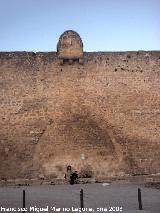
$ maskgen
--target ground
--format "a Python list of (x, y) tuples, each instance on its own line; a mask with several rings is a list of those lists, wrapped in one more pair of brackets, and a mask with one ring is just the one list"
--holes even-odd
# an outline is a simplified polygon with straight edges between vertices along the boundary
[[(160, 204), (159, 200), (160, 196), (160, 190), (152, 188), (146, 188), (143, 184), (137, 183), (126, 183), (114, 182), (107, 184), (101, 183), (87, 184), (65, 185), (49, 185), (21, 187), (0, 187), (0, 207), (22, 207), (22, 192), (24, 188), (26, 191), (26, 206), (29, 210), (30, 206), (35, 207), (44, 207), (49, 206), (49, 212), (54, 212), (50, 207), (60, 207), (62, 212), (68, 212), (68, 211), (63, 211), (62, 207), (70, 208), (75, 207), (80, 208), (80, 190), (83, 189), (84, 191), (84, 207), (88, 208), (89, 207), (93, 208), (96, 213), (98, 208), (102, 208), (106, 207), (108, 208), (107, 212), (109, 212), (109, 207), (122, 207), (123, 213), (135, 213), (139, 212), (144, 213), (160, 213)], [(142, 194), (143, 210), (139, 211), (138, 209), (137, 192), (137, 188), (141, 188)], [(33, 212), (32, 210), (27, 212)], [(69, 211), (70, 213), (74, 211)], [(100, 212), (104, 212), (103, 210)]]

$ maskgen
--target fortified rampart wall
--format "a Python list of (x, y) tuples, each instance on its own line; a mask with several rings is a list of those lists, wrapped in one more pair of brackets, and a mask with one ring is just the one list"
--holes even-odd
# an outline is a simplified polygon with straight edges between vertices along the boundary
[(0, 53), (0, 126), (0, 178), (5, 178), (9, 179), (18, 178), (35, 178), (41, 176), (48, 178), (63, 178), (67, 165), (73, 166), (79, 173), (83, 174), (93, 175), (100, 178), (115, 176), (146, 174), (155, 174), (160, 172), (160, 65), (160, 51), (139, 51), (137, 52), (108, 52), (84, 53), (84, 64), (77, 63), (60, 65), (56, 52), (43, 53), (21, 52), (6, 52)]

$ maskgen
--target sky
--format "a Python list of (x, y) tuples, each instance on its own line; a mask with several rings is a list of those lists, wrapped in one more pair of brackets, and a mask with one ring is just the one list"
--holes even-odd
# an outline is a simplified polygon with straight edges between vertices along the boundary
[(84, 47), (84, 51), (125, 51), (148, 50), (160, 50), (160, 0), (0, 0), (0, 51), (31, 51), (35, 52), (42, 51), (56, 51), (56, 46), (60, 35), (66, 30), (73, 30), (79, 33), (82, 39)]

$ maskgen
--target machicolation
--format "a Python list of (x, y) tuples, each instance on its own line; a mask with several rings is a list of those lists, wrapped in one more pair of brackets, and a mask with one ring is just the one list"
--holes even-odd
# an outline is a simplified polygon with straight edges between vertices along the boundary
[(78, 63), (83, 64), (83, 44), (81, 39), (79, 35), (79, 34), (74, 31), (70, 30), (66, 31), (60, 36), (59, 41), (57, 45), (57, 51), (58, 57), (60, 61), (61, 66), (62, 65), (66, 62), (69, 62), (67, 63), (72, 64), (74, 62), (80, 62)]

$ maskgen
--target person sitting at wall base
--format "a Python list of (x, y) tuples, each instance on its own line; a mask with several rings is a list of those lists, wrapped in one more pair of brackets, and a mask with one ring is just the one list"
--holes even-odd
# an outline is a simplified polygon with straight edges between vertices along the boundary
[(78, 180), (78, 176), (77, 171), (74, 171), (73, 173), (71, 166), (69, 166), (71, 165), (67, 166), (67, 172), (65, 174), (65, 180), (67, 180), (72, 186), (75, 182), (76, 184)]

